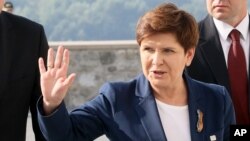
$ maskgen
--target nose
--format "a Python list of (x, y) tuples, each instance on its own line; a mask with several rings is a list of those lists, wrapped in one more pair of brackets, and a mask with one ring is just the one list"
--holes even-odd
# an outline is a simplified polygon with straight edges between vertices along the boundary
[(158, 66), (163, 64), (164, 60), (164, 59), (163, 55), (157, 52), (155, 52), (152, 59), (152, 64)]

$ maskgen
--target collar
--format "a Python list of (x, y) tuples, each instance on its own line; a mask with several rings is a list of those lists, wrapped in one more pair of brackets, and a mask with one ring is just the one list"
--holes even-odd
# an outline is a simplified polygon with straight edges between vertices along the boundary
[(220, 36), (221, 38), (222, 36), (222, 39), (226, 41), (228, 38), (228, 36), (233, 29), (237, 29), (241, 34), (243, 38), (241, 39), (245, 40), (247, 39), (249, 26), (249, 18), (248, 13), (236, 28), (235, 26), (235, 28), (230, 25), (226, 23), (216, 19), (217, 18), (213, 18), (213, 20)]

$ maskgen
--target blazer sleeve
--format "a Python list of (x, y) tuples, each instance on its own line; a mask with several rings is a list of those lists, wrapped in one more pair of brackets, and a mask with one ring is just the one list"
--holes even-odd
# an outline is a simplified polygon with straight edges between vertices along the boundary
[[(100, 118), (100, 115), (105, 118), (105, 114), (100, 114), (103, 112), (97, 110), (98, 108), (97, 104), (98, 105), (100, 101), (103, 97), (102, 95), (98, 95), (94, 100), (90, 101), (89, 105), (88, 103), (87, 103), (69, 113), (68, 112), (67, 110), (64, 102), (60, 104), (58, 108), (51, 114), (49, 116), (45, 116), (44, 113), (42, 103), (42, 99), (43, 98), (39, 99), (37, 107), (38, 109), (38, 118), (40, 127), (43, 134), (47, 140), (60, 141), (91, 141), (95, 139), (104, 134), (105, 131), (103, 123)], [(99, 112), (99, 114), (96, 113)]]

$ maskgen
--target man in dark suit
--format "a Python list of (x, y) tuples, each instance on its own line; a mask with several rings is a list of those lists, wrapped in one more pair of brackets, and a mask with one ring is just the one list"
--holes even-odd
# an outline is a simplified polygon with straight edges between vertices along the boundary
[[(27, 117), (30, 109), (32, 117), (33, 128), (35, 135), (36, 141), (44, 140), (37, 123), (37, 119), (36, 104), (37, 100), (41, 94), (40, 85), (40, 78), (38, 67), (38, 57), (47, 57), (48, 43), (44, 31), (43, 27), (39, 24), (33, 22), (29, 20), (0, 10), (0, 141), (25, 141), (26, 135), (26, 129)], [(4, 0), (0, 0), (0, 9), (2, 9)]]
[[(234, 90), (232, 82), (236, 80), (230, 79), (230, 73), (228, 68), (229, 60), (229, 52), (232, 41), (229, 37), (230, 32), (234, 29), (238, 30), (240, 33), (240, 43), (243, 49), (245, 61), (244, 66), (246, 66), (245, 69), (248, 73), (246, 73), (246, 81), (249, 81), (249, 39), (250, 41), (249, 32), (249, 16), (247, 10), (247, 0), (206, 0), (207, 4), (207, 9), (209, 14), (206, 18), (199, 22), (200, 37), (198, 45), (196, 50), (196, 54), (191, 65), (187, 70), (189, 74), (192, 78), (206, 82), (214, 83), (222, 85), (226, 87), (230, 93), (233, 100), (234, 105), (236, 113), (237, 123), (240, 124), (250, 124), (249, 107), (250, 106), (249, 101), (249, 84), (244, 84), (239, 82), (238, 86), (248, 86), (245, 93), (240, 92), (236, 92), (236, 95), (233, 95), (233, 91), (238, 91), (240, 88)], [(235, 77), (242, 77), (238, 75), (242, 73), (242, 71)], [(244, 98), (240, 97), (244, 94)]]

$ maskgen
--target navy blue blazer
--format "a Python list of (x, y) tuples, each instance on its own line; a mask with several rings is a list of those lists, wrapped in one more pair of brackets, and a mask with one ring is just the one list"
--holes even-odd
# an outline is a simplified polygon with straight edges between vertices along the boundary
[[(63, 102), (54, 113), (48, 116), (43, 116), (42, 102), (41, 98), (38, 102), (38, 108), (39, 112), (38, 118), (41, 129), (47, 139), (51, 141), (69, 141), (92, 140), (104, 134), (112, 141), (167, 141), (161, 122), (157, 108), (155, 98), (152, 93), (151, 87), (147, 79), (141, 74), (133, 80), (129, 82), (123, 82), (107, 83), (101, 87), (100, 94), (92, 100), (80, 106), (68, 114), (68, 113)], [(186, 81), (188, 92), (188, 105), (190, 120), (190, 132), (192, 141), (209, 141), (211, 135), (215, 135), (218, 141), (229, 140), (229, 124), (235, 124), (235, 118), (234, 111), (231, 100), (226, 89), (224, 87), (213, 84), (206, 84), (192, 79), (186, 75), (183, 75)], [(198, 117), (197, 110), (201, 110), (204, 115), (203, 121), (204, 127), (201, 132), (197, 132), (197, 125)]]

